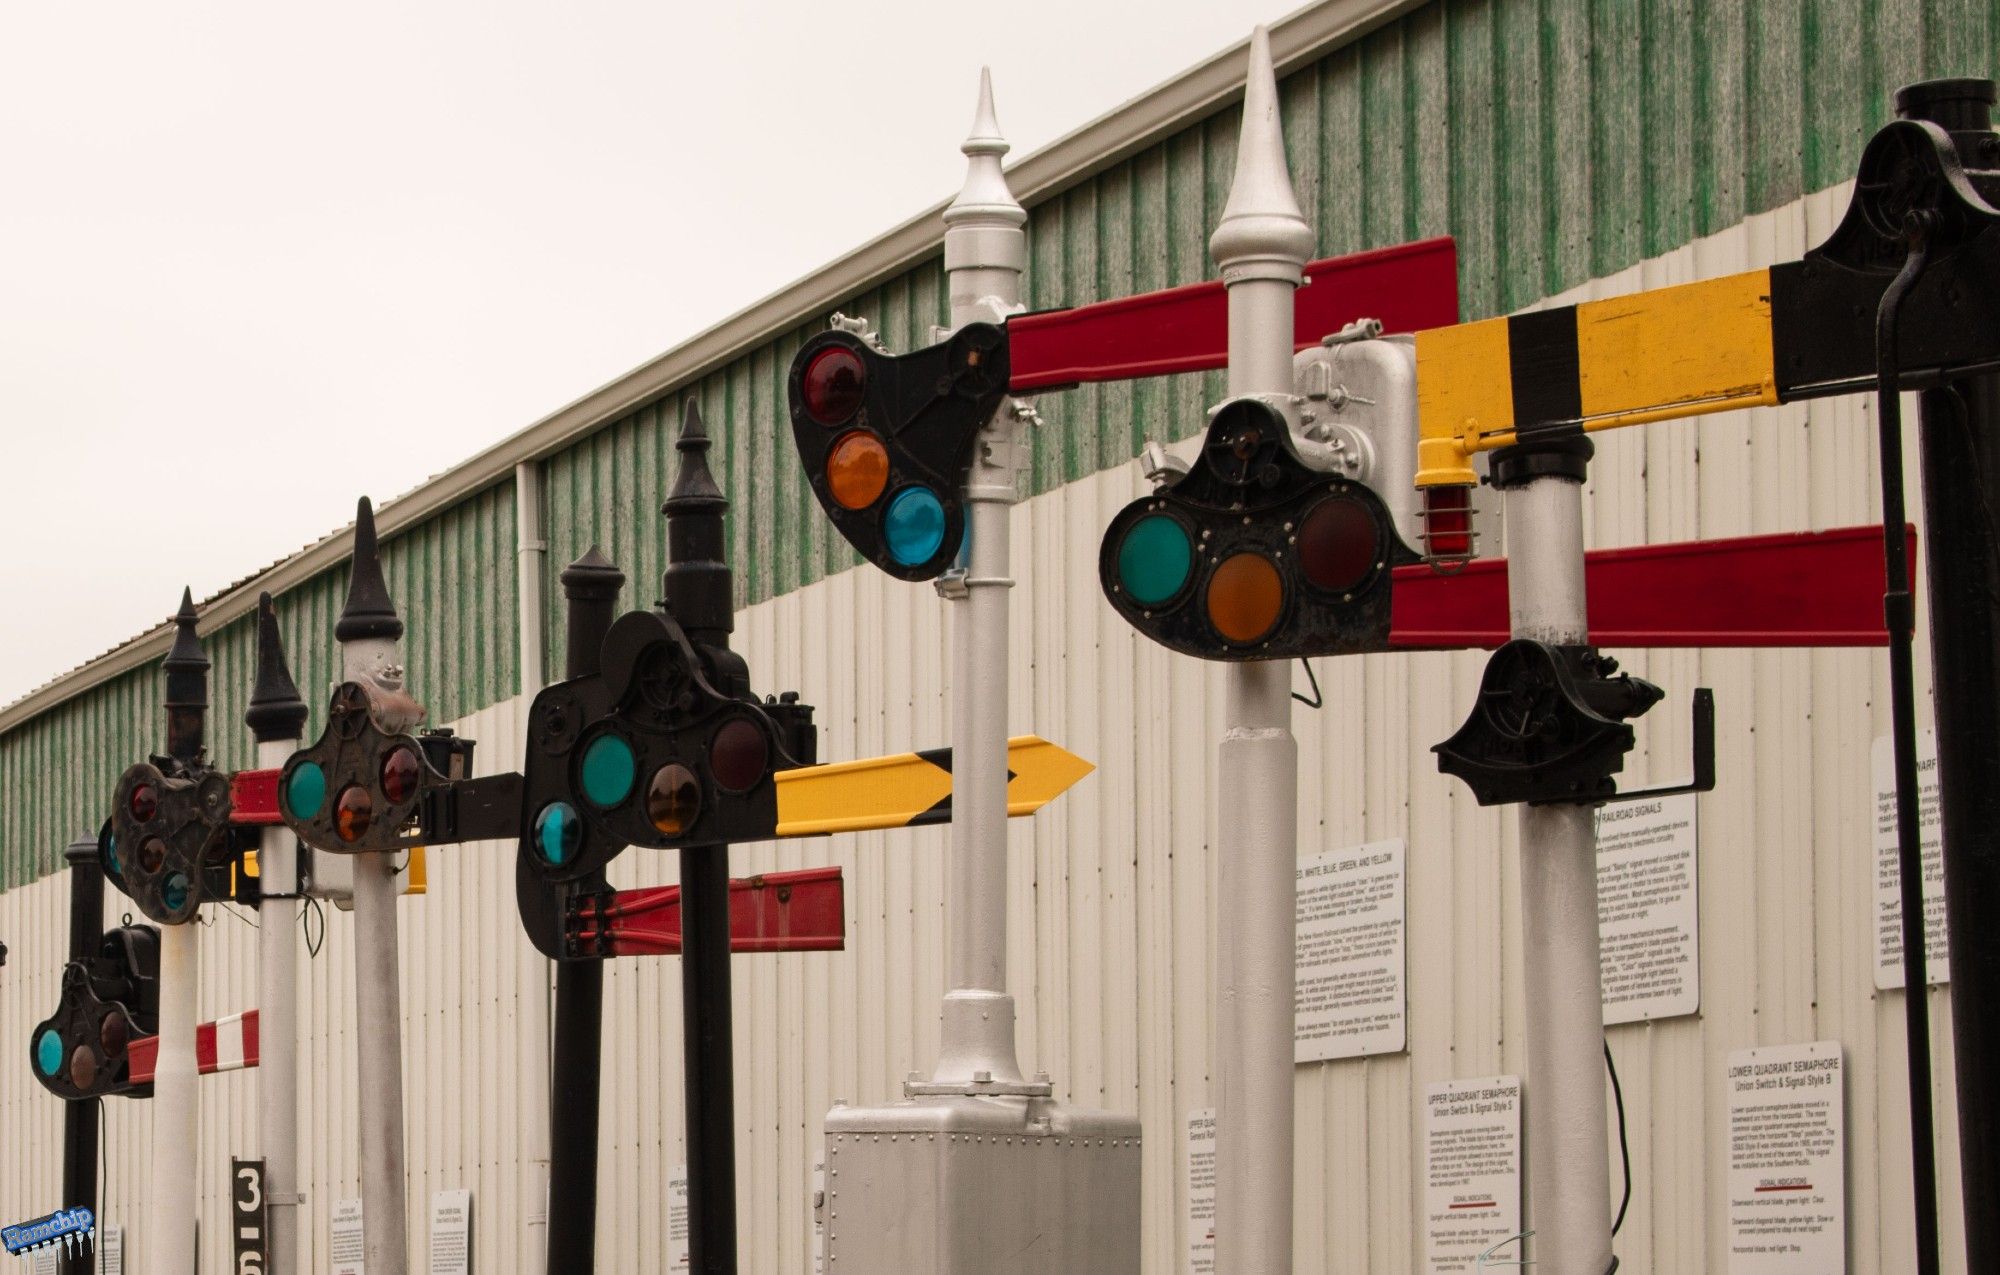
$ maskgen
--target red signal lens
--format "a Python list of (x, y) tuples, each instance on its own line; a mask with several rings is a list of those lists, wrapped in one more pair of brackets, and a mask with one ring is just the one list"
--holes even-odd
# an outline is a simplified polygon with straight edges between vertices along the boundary
[(390, 752), (382, 762), (380, 778), (383, 794), (393, 804), (402, 804), (416, 792), (420, 775), (420, 764), (413, 750), (406, 746), (400, 746)]
[(710, 744), (710, 768), (719, 786), (731, 791), (741, 792), (753, 787), (766, 773), (769, 763), (769, 751), (763, 732), (747, 718), (738, 717), (729, 721), (717, 730)]
[(1337, 496), (1321, 501), (1302, 519), (1295, 542), (1302, 570), (1310, 583), (1330, 592), (1348, 592), (1366, 581), (1378, 562), (1379, 537), (1376, 522), (1362, 502), (1351, 497)]
[(807, 411), (819, 424), (831, 427), (846, 423), (860, 407), (866, 383), (865, 367), (857, 354), (846, 346), (835, 345), (822, 350), (811, 359), (802, 378), (802, 393)]
[(365, 789), (357, 785), (351, 785), (342, 791), (337, 800), (335, 815), (336, 832), (342, 840), (350, 843), (360, 840), (368, 831), (372, 821), (372, 799)]
[(871, 431), (856, 429), (843, 434), (834, 444), (828, 455), (826, 467), (829, 492), (835, 501), (845, 509), (858, 510), (872, 506), (879, 498), (888, 482), (889, 462), (885, 447)]
[(1467, 559), (1472, 556), (1470, 489), (1465, 486), (1430, 486), (1424, 489), (1424, 517), (1425, 556), (1435, 560)]
[(141, 844), (138, 857), (141, 869), (148, 874), (159, 872), (163, 867), (166, 848), (162, 839), (158, 837), (147, 837)]
[(649, 784), (646, 800), (647, 815), (650, 822), (663, 836), (676, 837), (687, 835), (700, 815), (701, 793), (697, 778), (689, 768), (679, 763), (670, 763), (656, 772)]
[(128, 808), (133, 819), (139, 822), (145, 822), (154, 818), (158, 810), (158, 792), (151, 783), (140, 783), (133, 788), (128, 799)]
[(1223, 561), (1210, 578), (1206, 603), (1210, 621), (1218, 632), (1232, 644), (1249, 644), (1264, 638), (1277, 625), (1284, 599), (1283, 583), (1275, 565), (1268, 559), (1253, 552), (1241, 552)]
[(99, 1041), (106, 1055), (115, 1059), (123, 1053), (129, 1041), (130, 1031), (130, 1024), (123, 1014), (112, 1010), (100, 1024)]

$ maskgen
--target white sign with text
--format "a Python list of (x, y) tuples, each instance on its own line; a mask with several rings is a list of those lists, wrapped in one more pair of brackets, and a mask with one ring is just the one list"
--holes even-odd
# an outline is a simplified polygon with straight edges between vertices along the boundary
[(365, 1275), (362, 1202), (360, 1198), (334, 1200), (331, 1209), (329, 1258), (332, 1275)]
[[(1893, 739), (1882, 735), (1873, 742), (1872, 765), (1876, 802), (1875, 834), (1877, 951), (1874, 984), (1878, 990), (1903, 989), (1900, 882)], [(1919, 780), (1919, 835), (1922, 854), (1925, 898), (1927, 978), (1933, 986), (1949, 982), (1949, 954), (1944, 901), (1940, 814), (1940, 793), (1935, 732), (1926, 730), (1917, 735), (1917, 764)]]
[(1187, 1199), (1186, 1226), (1186, 1275), (1215, 1275), (1216, 1142), (1216, 1114), (1214, 1109), (1197, 1109), (1188, 1113), (1186, 1159)]
[(666, 1219), (667, 1223), (666, 1252), (667, 1261), (664, 1269), (669, 1272), (683, 1272), (691, 1270), (690, 1225), (687, 1164), (672, 1165), (668, 1181)]
[(1606, 806), (1597, 811), (1597, 864), (1601, 983), (1606, 1026), (1698, 1013), (1700, 1001), (1698, 929), (1698, 851), (1696, 794), (1690, 793)]
[(1300, 860), (1296, 870), (1295, 1007), (1295, 1062), (1310, 1062), (1400, 1052), (1406, 1047), (1406, 936), (1405, 844), (1398, 838), (1315, 855)]
[(1729, 1275), (1837, 1275), (1846, 1270), (1844, 1167), (1844, 1092), (1842, 1047), (1836, 1040), (1790, 1046), (1736, 1051), (1728, 1056), (1726, 1076), (1729, 1124)]
[(431, 1202), (429, 1275), (471, 1275), (471, 1194), (468, 1188), (434, 1191)]
[[(1522, 1231), (1521, 1083), (1517, 1076), (1500, 1076), (1427, 1085), (1424, 1111), (1426, 1252), (1431, 1272), (1474, 1272), (1481, 1254)], [(1517, 1249), (1498, 1255), (1519, 1259)]]

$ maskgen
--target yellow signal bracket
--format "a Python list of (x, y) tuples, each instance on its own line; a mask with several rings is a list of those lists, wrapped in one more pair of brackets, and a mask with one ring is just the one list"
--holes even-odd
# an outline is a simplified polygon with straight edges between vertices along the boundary
[(1780, 402), (1774, 370), (1770, 270), (1759, 271), (1417, 333), (1420, 487), (1476, 484), (1472, 455), (1518, 442), (1523, 435), (1591, 432)]
[(400, 878), (402, 884), (400, 893), (408, 895), (422, 895), (427, 893), (427, 866), (426, 849), (422, 844), (410, 848), (408, 858), (401, 872)]
[[(778, 806), (777, 837), (786, 838), (942, 823), (951, 819), (952, 778), (950, 749), (892, 755), (783, 771), (776, 775)], [(1093, 764), (1037, 736), (1021, 736), (1008, 741), (1008, 816), (1030, 816), (1094, 770)]]

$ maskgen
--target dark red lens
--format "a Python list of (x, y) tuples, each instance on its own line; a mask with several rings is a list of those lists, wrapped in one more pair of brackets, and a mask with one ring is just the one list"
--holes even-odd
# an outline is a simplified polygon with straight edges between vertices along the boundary
[(383, 794), (391, 804), (402, 804), (416, 792), (420, 775), (420, 764), (415, 752), (407, 747), (397, 747), (384, 758), (381, 768), (381, 782)]
[(138, 858), (140, 866), (147, 874), (156, 873), (162, 869), (164, 863), (165, 845), (160, 837), (150, 837), (141, 842)]
[(769, 767), (769, 751), (763, 732), (752, 721), (739, 717), (731, 720), (718, 729), (710, 744), (710, 768), (717, 782), (725, 789), (740, 792), (752, 787), (763, 777)]
[(1343, 593), (1353, 590), (1367, 579), (1378, 561), (1379, 536), (1375, 520), (1360, 500), (1338, 496), (1321, 501), (1309, 511), (1299, 527), (1296, 539), (1297, 555), (1306, 578), (1319, 589)]
[(1462, 558), (1471, 556), (1471, 528), (1470, 489), (1460, 486), (1435, 486), (1424, 489), (1425, 555), (1434, 558)]
[(809, 362), (803, 377), (802, 392), (808, 413), (821, 425), (834, 426), (845, 423), (859, 409), (865, 387), (865, 369), (859, 355), (844, 346), (832, 346), (817, 353)]
[(108, 1057), (115, 1058), (122, 1054), (129, 1040), (130, 1030), (129, 1022), (123, 1014), (115, 1011), (109, 1012), (100, 1025), (100, 1044)]
[(141, 822), (150, 821), (158, 812), (158, 793), (151, 783), (142, 783), (135, 786), (130, 793), (128, 804), (131, 815), (134, 820)]
[(69, 1076), (74, 1087), (79, 1090), (88, 1091), (94, 1087), (97, 1078), (98, 1068), (96, 1058), (88, 1046), (80, 1044), (73, 1050), (70, 1063)]

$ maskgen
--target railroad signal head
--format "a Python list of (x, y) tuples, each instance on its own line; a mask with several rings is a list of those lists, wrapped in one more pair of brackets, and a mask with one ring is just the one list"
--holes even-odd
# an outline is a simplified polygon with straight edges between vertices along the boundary
[(1008, 350), (1004, 328), (993, 324), (968, 324), (939, 344), (902, 356), (887, 355), (862, 334), (840, 327), (809, 340), (795, 359), (789, 376), (789, 399), (795, 443), (812, 489), (840, 533), (877, 567), (903, 580), (934, 579), (954, 562), (964, 535), (963, 491), (976, 436), (1000, 405), (1008, 383)]
[(129, 767), (115, 787), (111, 813), (100, 833), (99, 854), (108, 878), (134, 901), (147, 917), (164, 925), (190, 921), (203, 902), (229, 896), (229, 869), (240, 854), (239, 837), (229, 822), (231, 803), (229, 779), (225, 774), (201, 763), (183, 763), (166, 756)]
[(110, 1095), (145, 1096), (151, 1087), (129, 1084), (127, 1049), (133, 1038), (157, 1032), (158, 931), (149, 926), (127, 925), (105, 933), (93, 957), (67, 965), (63, 972), (61, 1001), (55, 1014), (32, 1029), (29, 1044), (31, 1067), (40, 1084), (59, 1096), (71, 1100)]
[(674, 619), (662, 612), (630, 612), (613, 623), (603, 642), (600, 672), (551, 685), (536, 697), (530, 712), (524, 782), (526, 823), (520, 859), (545, 881), (576, 881), (602, 870), (627, 844), (659, 848), (765, 839), (774, 835), (777, 821), (776, 772), (804, 763), (799, 736), (811, 737), (810, 709), (796, 703), (766, 704), (716, 687), (710, 665)]
[(317, 742), (293, 754), (281, 772), (278, 792), (280, 813), (289, 827), (312, 848), (339, 853), (402, 850), (425, 842), (425, 826), (449, 826), (449, 813), (438, 808), (451, 799), (453, 783), (469, 773), (471, 742), (442, 731), (413, 735), (393, 727), (407, 714), (373, 682), (349, 681), (334, 689), (325, 730)]
[(1145, 635), (1178, 652), (1216, 660), (1272, 659), (1381, 650), (1388, 643), (1391, 570), (1417, 559), (1399, 535), (1392, 512), (1365, 482), (1306, 464), (1284, 412), (1261, 398), (1245, 397), (1226, 402), (1214, 415), (1198, 457), (1184, 475), (1125, 507), (1111, 522), (1100, 549), (1100, 582), (1113, 607)]

